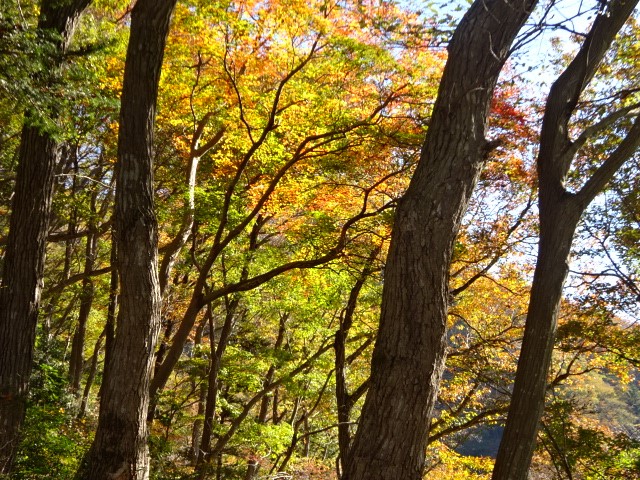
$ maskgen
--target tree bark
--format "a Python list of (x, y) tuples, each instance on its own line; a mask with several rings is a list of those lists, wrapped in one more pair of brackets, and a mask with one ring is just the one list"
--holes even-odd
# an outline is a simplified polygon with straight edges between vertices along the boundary
[[(28, 124), (29, 112), (22, 130), (15, 187), (0, 290), (0, 473), (10, 473), (19, 439), (19, 431), (24, 418), (33, 358), (33, 352), (40, 296), (43, 285), (46, 239), (50, 222), (55, 170), (59, 159), (59, 146), (52, 135)], [(56, 51), (62, 55), (67, 48), (81, 14), (89, 4), (91, 0), (42, 0), (38, 29), (51, 30), (60, 35)]]
[(429, 426), (444, 364), (448, 297), (448, 278), (453, 244), (465, 209), (491, 146), (485, 137), (489, 107), (500, 71), (509, 54), (512, 42), (533, 8), (536, 0), (485, 0), (474, 3), (457, 28), (449, 46), (449, 54), (420, 161), (406, 193), (398, 205), (385, 272), (380, 325), (373, 355), (371, 381), (343, 480), (418, 480), (422, 477)]
[[(546, 388), (546, 376), (550, 363), (554, 340), (554, 335), (549, 335), (551, 331), (555, 332), (559, 305), (564, 282), (568, 269), (568, 258), (575, 229), (580, 214), (566, 204), (549, 215), (545, 215), (546, 221), (541, 223), (541, 230), (538, 259), (533, 281), (525, 331), (518, 368), (518, 372), (528, 369), (528, 378), (516, 375), (516, 383), (510, 409), (510, 429), (502, 437), (500, 458), (494, 470), (493, 478), (515, 479), (519, 478), (526, 479), (529, 465), (534, 448), (538, 424), (544, 405), (544, 395)], [(534, 438), (526, 441), (532, 433)], [(531, 362), (537, 364), (531, 369)], [(505, 452), (509, 458), (508, 463), (505, 457)], [(505, 468), (507, 463), (514, 466)]]
[(640, 118), (638, 117), (626, 136), (576, 194), (566, 191), (564, 183), (575, 155), (587, 138), (581, 134), (574, 142), (569, 139), (569, 122), (582, 93), (595, 73), (617, 33), (631, 14), (638, 0), (618, 0), (610, 3), (607, 11), (597, 17), (579, 52), (552, 87), (547, 102), (541, 133), (538, 161), (540, 236), (537, 261), (530, 298), (524, 335), (508, 417), (493, 473), (493, 480), (526, 480), (536, 442), (540, 419), (543, 414), (548, 371), (551, 361), (556, 332), (558, 314), (564, 282), (568, 271), (570, 250), (577, 225), (583, 212), (620, 167), (636, 150), (640, 142)]
[[(191, 438), (191, 445), (189, 453), (192, 465), (195, 466), (197, 462), (198, 454), (200, 450), (200, 446), (203, 424), (202, 418), (205, 413), (205, 404), (207, 393), (207, 384), (203, 382), (197, 383), (195, 377), (192, 380), (192, 387), (194, 390), (198, 389), (197, 412), (197, 417), (193, 424)], [(209, 324), (209, 319), (206, 315), (196, 329), (194, 340), (194, 347), (197, 347), (202, 344), (204, 330), (205, 324)]]
[(162, 296), (164, 297), (165, 293), (173, 267), (180, 253), (192, 232), (195, 216), (195, 195), (197, 168), (201, 157), (216, 146), (222, 138), (225, 129), (219, 131), (207, 142), (203, 145), (199, 145), (205, 128), (212, 115), (210, 112), (198, 123), (195, 131), (192, 137), (189, 155), (189, 160), (187, 170), (188, 201), (184, 207), (184, 211), (180, 228), (173, 240), (163, 247), (163, 256), (159, 271), (159, 277)]
[(78, 474), (78, 478), (96, 480), (146, 480), (149, 476), (149, 465), (146, 421), (149, 399), (149, 384), (160, 323), (160, 292), (157, 264), (157, 223), (154, 211), (153, 194), (153, 132), (160, 74), (170, 19), (177, 0), (139, 0), (132, 11), (130, 37), (125, 65), (121, 106), (117, 164), (114, 231), (117, 250), (117, 268), (120, 279), (119, 309), (112, 355), (109, 361), (107, 383), (103, 388), (98, 426), (93, 444)]

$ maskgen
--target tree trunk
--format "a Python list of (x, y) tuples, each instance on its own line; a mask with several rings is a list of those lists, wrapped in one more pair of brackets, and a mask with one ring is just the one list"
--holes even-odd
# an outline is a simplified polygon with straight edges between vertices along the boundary
[[(610, 3), (607, 11), (597, 17), (579, 52), (552, 87), (547, 101), (540, 139), (540, 152), (538, 158), (540, 234), (537, 265), (534, 274), (524, 335), (508, 417), (493, 472), (493, 480), (526, 480), (535, 446), (540, 419), (543, 414), (548, 371), (551, 361), (556, 332), (558, 312), (567, 271), (571, 245), (578, 222), (585, 209), (627, 159), (634, 153), (640, 143), (640, 117), (636, 117), (636, 121), (622, 141), (575, 194), (568, 192), (563, 185), (575, 155), (590, 136), (586, 131), (572, 142), (569, 138), (569, 122), (582, 93), (595, 73), (611, 43), (639, 0), (618, 0)], [(595, 129), (592, 133), (597, 133), (602, 129)]]
[[(84, 275), (81, 292), (79, 298), (80, 305), (76, 330), (73, 336), (69, 367), (69, 376), (72, 392), (76, 397), (80, 397), (80, 388), (84, 365), (84, 353), (86, 330), (94, 298), (94, 284), (90, 274), (94, 269), (100, 233), (99, 232), (95, 220), (97, 216), (97, 201), (98, 192), (94, 191), (91, 196), (90, 203), (90, 219), (88, 223), (88, 233), (86, 237)], [(75, 184), (78, 173), (77, 159), (74, 165), (74, 183), (72, 194), (76, 194), (77, 188)]]
[(367, 279), (374, 270), (375, 260), (381, 250), (381, 246), (374, 248), (368, 257), (364, 269), (349, 293), (347, 304), (341, 313), (339, 319), (340, 325), (335, 334), (334, 346), (335, 358), (334, 362), (335, 368), (335, 393), (337, 410), (339, 458), (337, 464), (339, 468), (339, 473), (345, 471), (348, 463), (351, 439), (350, 429), (351, 425), (350, 418), (354, 403), (359, 398), (356, 390), (355, 396), (348, 391), (346, 372), (348, 365), (346, 353), (347, 338), (352, 325), (359, 295)]
[(192, 137), (187, 170), (188, 200), (184, 207), (184, 211), (180, 228), (175, 238), (163, 248), (164, 255), (159, 270), (159, 277), (161, 292), (164, 298), (165, 293), (173, 267), (181, 251), (192, 232), (195, 216), (195, 193), (197, 169), (201, 157), (216, 146), (224, 134), (224, 130), (221, 130), (202, 146), (200, 144), (204, 130), (212, 114), (208, 113), (202, 120), (198, 122), (196, 129)]
[(92, 356), (86, 383), (83, 392), (77, 418), (82, 419), (85, 415), (90, 393), (97, 371), (99, 356), (102, 345), (102, 343), (106, 333), (106, 327), (105, 327), (95, 344)]
[[(197, 417), (192, 426), (191, 441), (191, 445), (189, 451), (189, 457), (192, 465), (196, 466), (199, 451), (203, 425), (203, 418), (205, 411), (205, 404), (207, 392), (207, 387), (206, 383), (197, 381), (195, 377), (191, 380), (192, 387), (194, 391), (198, 390), (197, 411)], [(194, 347), (196, 348), (202, 344), (203, 336), (205, 325), (209, 323), (209, 319), (205, 316), (203, 320), (196, 329), (194, 340)], [(155, 401), (152, 396), (151, 401)], [(150, 417), (153, 412), (149, 412)]]
[[(110, 264), (112, 267), (110, 275), (109, 297), (106, 322), (104, 330), (105, 334), (105, 350), (102, 380), (98, 396), (101, 398), (104, 388), (109, 382), (109, 371), (108, 366), (110, 365), (113, 354), (113, 346), (115, 342), (115, 328), (119, 297), (119, 280), (116, 266), (117, 260), (117, 249), (114, 241), (111, 241)], [(114, 236), (112, 230), (112, 237)]]
[(217, 347), (215, 343), (213, 315), (210, 307), (207, 312), (209, 320), (209, 326), (210, 352), (211, 359), (208, 377), (208, 387), (205, 405), (205, 409), (201, 440), (197, 458), (196, 467), (199, 479), (204, 479), (207, 471), (211, 456), (211, 443), (215, 418), (215, 412), (217, 404), (219, 384), (219, 374), (222, 357), (228, 345), (234, 322), (233, 322), (239, 302), (237, 295), (234, 299), (226, 302), (226, 312)]
[[(247, 470), (245, 474), (244, 480), (256, 480), (261, 467), (261, 463), (258, 455), (254, 453), (254, 458), (250, 458), (247, 462)], [(255, 423), (262, 425), (266, 424), (268, 416), (271, 399), (269, 395), (263, 395), (261, 402), (258, 416)], [(279, 352), (282, 346), (284, 339), (286, 322), (290, 314), (286, 313), (280, 315), (280, 320), (278, 334), (273, 348), (275, 353)], [(263, 388), (267, 388), (274, 380), (276, 369), (275, 365), (271, 364), (267, 372), (263, 381)]]
[[(59, 157), (59, 146), (51, 135), (25, 123), (22, 131), (15, 187), (0, 292), (0, 473), (10, 473), (19, 438), (19, 432), (25, 413), (25, 408), (32, 365), (38, 309), (43, 282), (46, 240), (49, 225), (54, 184), (54, 173)], [(61, 36), (57, 48), (59, 53), (65, 53), (80, 16), (91, 0), (62, 1), (58, 0), (42, 0), (38, 29), (53, 30)]]
[(509, 55), (512, 42), (529, 15), (536, 0), (486, 0), (475, 2), (460, 23), (449, 46), (449, 54), (420, 161), (406, 193), (398, 205), (386, 267), (379, 331), (373, 354), (371, 381), (343, 480), (416, 480), (421, 478), (430, 421), (444, 365), (448, 298), (448, 276), (453, 244), (472, 191), (491, 146), (485, 138), (488, 113), (495, 85), (502, 67)]
[(78, 316), (78, 324), (73, 337), (69, 370), (72, 393), (77, 396), (80, 394), (80, 388), (84, 362), (84, 350), (87, 324), (93, 301), (94, 293), (94, 287), (93, 282), (89, 274), (94, 268), (98, 237), (98, 233), (92, 233), (86, 238), (85, 259), (85, 263), (84, 272), (86, 276), (82, 284), (82, 290), (80, 294), (80, 306)]
[(257, 460), (253, 459), (248, 461), (247, 468), (244, 478), (244, 480), (254, 480), (256, 479), (260, 469), (260, 462)]
[(197, 463), (198, 457), (200, 453), (200, 445), (204, 422), (202, 418), (205, 414), (205, 403), (208, 389), (206, 384), (202, 383), (198, 389), (197, 414), (198, 418), (194, 421), (192, 429), (190, 453), (189, 456), (191, 465), (195, 466)]
[[(509, 419), (512, 426), (503, 435), (501, 445), (501, 453), (493, 474), (494, 478), (515, 479), (526, 479), (529, 465), (536, 444), (535, 440), (539, 422), (544, 406), (544, 399), (546, 388), (546, 378), (552, 355), (558, 312), (563, 286), (568, 270), (568, 258), (574, 233), (580, 213), (566, 205), (559, 204), (557, 209), (543, 213), (547, 221), (541, 222), (539, 253), (531, 293), (525, 331), (510, 410)], [(503, 458), (506, 453), (509, 458), (508, 462)], [(519, 373), (527, 370), (526, 377)], [(506, 465), (514, 465), (505, 471)], [(531, 441), (525, 441), (532, 436)]]
[(116, 187), (114, 232), (117, 249), (117, 266), (121, 288), (115, 338), (112, 355), (107, 368), (109, 374), (102, 392), (99, 420), (95, 438), (89, 453), (78, 474), (78, 478), (97, 480), (146, 480), (149, 476), (149, 465), (146, 421), (149, 398), (149, 383), (159, 329), (160, 311), (160, 293), (157, 265), (157, 223), (154, 212), (153, 195), (153, 132), (159, 79), (171, 15), (177, 0), (139, 0), (132, 11), (130, 37), (125, 66), (121, 104)]
[(22, 133), (19, 164), (4, 266), (3, 282), (0, 292), (0, 472), (9, 473), (18, 440), (18, 432), (24, 416), (28, 386), (32, 365), (38, 309), (43, 280), (46, 239), (50, 214), (54, 166), (57, 160), (57, 144), (49, 136), (39, 133), (35, 128), (25, 127)]

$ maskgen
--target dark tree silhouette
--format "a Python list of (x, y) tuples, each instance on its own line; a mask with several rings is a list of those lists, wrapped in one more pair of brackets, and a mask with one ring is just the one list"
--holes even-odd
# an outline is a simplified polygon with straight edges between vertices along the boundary
[(578, 192), (572, 193), (565, 188), (565, 182), (575, 155), (587, 141), (630, 111), (617, 111), (586, 130), (572, 142), (569, 137), (569, 122), (577, 106), (580, 96), (591, 80), (609, 47), (637, 4), (637, 0), (618, 0), (610, 2), (607, 9), (596, 18), (577, 55), (553, 85), (547, 100), (541, 133), (538, 161), (540, 236), (537, 261), (530, 299), (524, 336), (508, 418), (493, 474), (493, 480), (514, 480), (527, 478), (544, 404), (548, 372), (551, 360), (563, 287), (568, 270), (569, 253), (577, 225), (584, 211), (627, 159), (631, 157), (640, 144), (640, 117), (636, 116), (635, 122), (616, 148), (586, 181)]
[[(34, 125), (33, 112), (26, 112), (25, 124), (22, 130), (16, 179), (0, 289), (0, 473), (10, 473), (19, 438), (19, 431), (24, 418), (32, 366), (39, 303), (43, 282), (46, 240), (49, 227), (54, 186), (54, 173), (60, 157), (60, 147), (53, 135)], [(54, 33), (56, 58), (52, 62), (59, 62), (68, 47), (81, 15), (91, 0), (43, 0), (40, 9), (38, 29)]]
[(97, 480), (117, 479), (128, 480), (146, 480), (149, 476), (149, 464), (147, 440), (147, 413), (149, 402), (149, 385), (155, 349), (160, 326), (160, 287), (157, 264), (157, 222), (154, 211), (153, 190), (153, 136), (159, 80), (170, 21), (176, 0), (139, 0), (132, 11), (130, 36), (125, 66), (121, 103), (116, 184), (114, 235), (118, 253), (116, 263), (120, 281), (119, 310), (117, 318), (115, 338), (107, 368), (108, 374), (102, 389), (98, 428), (91, 448), (78, 473), (78, 478)]
[(416, 480), (422, 477), (430, 421), (444, 365), (450, 265), (454, 241), (479, 174), (493, 146), (486, 138), (487, 117), (496, 82), (516, 36), (535, 5), (535, 0), (484, 0), (475, 2), (459, 24), (449, 45), (449, 56), (440, 86), (420, 160), (407, 192), (398, 205), (385, 272), (380, 325), (373, 355), (370, 385), (350, 454), (343, 480)]

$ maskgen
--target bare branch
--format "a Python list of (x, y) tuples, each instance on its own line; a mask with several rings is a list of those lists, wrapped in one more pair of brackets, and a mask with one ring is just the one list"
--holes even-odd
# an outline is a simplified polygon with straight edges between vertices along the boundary
[(570, 145), (566, 151), (562, 155), (566, 155), (570, 161), (589, 139), (606, 128), (610, 126), (618, 120), (627, 116), (632, 112), (640, 107), (640, 103), (636, 103), (623, 108), (622, 108), (606, 116), (596, 123), (586, 128)]
[(584, 209), (592, 201), (599, 192), (601, 192), (625, 161), (627, 161), (637, 150), (640, 145), (640, 116), (637, 116), (633, 125), (619, 145), (588, 180), (576, 195), (574, 200)]

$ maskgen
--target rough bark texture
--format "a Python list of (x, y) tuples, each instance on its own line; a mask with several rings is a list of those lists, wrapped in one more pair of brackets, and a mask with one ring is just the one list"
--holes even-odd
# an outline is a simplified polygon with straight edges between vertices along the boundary
[(488, 112), (496, 81), (516, 35), (527, 18), (536, 0), (487, 0), (475, 2), (460, 23), (449, 46), (449, 54), (420, 161), (407, 192), (398, 206), (385, 273), (380, 325), (372, 361), (371, 384), (367, 395), (343, 480), (416, 480), (422, 478), (429, 424), (444, 364), (448, 290), (448, 275), (453, 244), (464, 212), (490, 147), (485, 137)]
[(149, 467), (146, 419), (149, 399), (148, 392), (155, 348), (159, 331), (160, 293), (157, 266), (157, 222), (154, 214), (152, 165), (153, 161), (153, 133), (159, 78), (170, 19), (176, 0), (138, 0), (132, 12), (130, 37), (126, 60), (121, 103), (115, 206), (115, 238), (117, 249), (117, 266), (121, 287), (115, 339), (108, 367), (109, 374), (103, 387), (98, 427), (93, 445), (77, 477), (89, 480), (143, 480), (149, 478)]
[(353, 317), (355, 310), (358, 297), (366, 279), (366, 275), (364, 275), (357, 280), (350, 293), (348, 302), (340, 317), (340, 327), (336, 333), (334, 342), (335, 362), (334, 360), (336, 384), (335, 389), (338, 423), (338, 434), (339, 458), (340, 472), (345, 471), (348, 463), (351, 439), (350, 430), (350, 416), (354, 401), (348, 390), (347, 379), (346, 375), (347, 369), (346, 344), (348, 334), (353, 322)]
[(539, 193), (540, 237), (537, 263), (532, 286), (525, 330), (507, 422), (493, 473), (493, 480), (526, 480), (535, 446), (539, 422), (543, 412), (548, 372), (552, 356), (562, 291), (567, 272), (571, 245), (578, 222), (585, 209), (627, 159), (634, 153), (640, 142), (640, 120), (638, 119), (614, 152), (608, 157), (577, 193), (573, 194), (565, 190), (564, 183), (575, 154), (588, 137), (580, 135), (573, 143), (569, 137), (569, 122), (581, 94), (592, 78), (615, 36), (633, 10), (638, 0), (611, 1), (607, 13), (598, 17), (575, 58), (551, 88), (546, 107), (541, 134), (538, 162)]
[[(58, 143), (50, 135), (26, 124), (22, 130), (17, 173), (0, 292), (0, 473), (10, 473), (19, 438), (19, 432), (24, 416), (32, 365), (38, 309), (43, 282), (46, 240), (50, 220), (51, 204), (54, 186), (54, 173), (59, 157)], [(91, 1), (87, 0), (68, 1), (44, 0), (42, 4), (38, 28), (57, 32), (61, 36), (57, 47), (58, 53), (64, 53), (82, 12)]]

